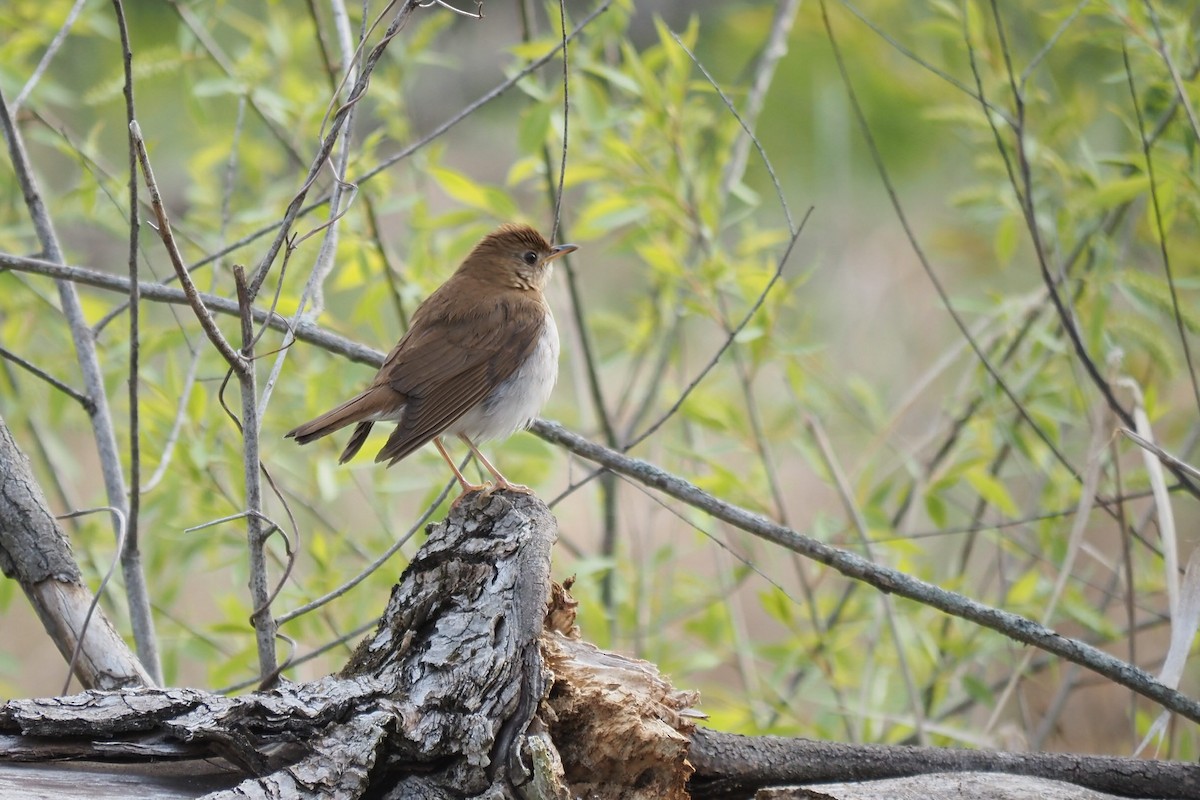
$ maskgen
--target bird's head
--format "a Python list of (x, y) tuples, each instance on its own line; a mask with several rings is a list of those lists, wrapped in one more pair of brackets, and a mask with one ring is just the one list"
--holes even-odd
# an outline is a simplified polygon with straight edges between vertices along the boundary
[(460, 269), (471, 274), (473, 278), (504, 287), (532, 291), (541, 291), (549, 280), (553, 260), (578, 249), (574, 244), (551, 245), (535, 228), (522, 224), (506, 224), (482, 239), (470, 253)]

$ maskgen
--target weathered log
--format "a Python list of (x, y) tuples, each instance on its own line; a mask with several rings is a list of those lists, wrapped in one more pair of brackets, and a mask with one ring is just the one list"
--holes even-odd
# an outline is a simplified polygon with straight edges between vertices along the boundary
[[(0, 759), (76, 758), (121, 760), (218, 757), (242, 770), (246, 779), (210, 797), (358, 797), (368, 792), (378, 797), (566, 797), (578, 795), (575, 784), (601, 796), (685, 798), (687, 740), (676, 728), (689, 727), (680, 712), (695, 700), (693, 694), (673, 692), (650, 664), (602, 652), (576, 638), (572, 599), (550, 580), (550, 555), (557, 525), (545, 505), (531, 496), (500, 492), (467, 496), (444, 522), (430, 527), (428, 540), (402, 574), (375, 633), (360, 645), (340, 675), (231, 698), (193, 689), (97, 691), (64, 698), (11, 701), (0, 710)], [(641, 789), (627, 792), (631, 766)]]
[(1123, 759), (835, 744), (777, 737), (740, 737), (694, 728), (696, 693), (674, 690), (652, 664), (600, 650), (579, 638), (571, 596), (550, 579), (550, 554), (557, 526), (547, 507), (534, 497), (499, 492), (467, 496), (429, 536), (395, 586), (376, 632), (364, 640), (339, 675), (228, 698), (200, 690), (135, 688), (0, 704), (0, 790), (13, 773), (11, 763), (73, 758), (87, 762), (90, 800), (106, 796), (95, 786), (107, 763), (139, 764), (141, 775), (114, 774), (124, 783), (139, 777), (160, 787), (178, 784), (181, 775), (144, 767), (149, 760), (194, 764), (198, 790), (213, 798), (285, 797), (290, 798), (620, 798), (624, 800), (814, 796), (787, 786), (855, 779), (869, 793), (868, 779), (960, 770), (982, 770), (1054, 777), (1129, 797), (1199, 797), (1197, 765)]

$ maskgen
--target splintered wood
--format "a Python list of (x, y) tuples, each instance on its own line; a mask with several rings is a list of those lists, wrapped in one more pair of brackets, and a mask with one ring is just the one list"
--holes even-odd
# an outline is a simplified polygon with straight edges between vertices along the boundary
[(579, 639), (574, 623), (574, 601), (556, 584), (542, 642), (543, 653), (554, 680), (543, 712), (552, 740), (556, 743), (572, 797), (681, 800), (689, 797), (685, 786), (693, 770), (687, 760), (688, 744), (698, 693), (674, 690), (652, 663), (607, 652)]

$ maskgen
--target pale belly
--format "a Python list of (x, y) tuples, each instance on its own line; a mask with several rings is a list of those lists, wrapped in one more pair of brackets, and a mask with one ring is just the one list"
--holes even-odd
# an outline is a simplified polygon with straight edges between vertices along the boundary
[(538, 415), (549, 397), (557, 379), (559, 351), (559, 338), (553, 317), (547, 313), (546, 324), (542, 336), (529, 357), (511, 376), (498, 386), (481, 402), (448, 427), (445, 434), (452, 435), (461, 434), (476, 442), (507, 437), (518, 430), (528, 427)]

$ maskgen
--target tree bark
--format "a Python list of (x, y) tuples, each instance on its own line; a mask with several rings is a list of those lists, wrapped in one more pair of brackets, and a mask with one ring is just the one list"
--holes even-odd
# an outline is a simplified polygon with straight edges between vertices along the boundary
[(46, 500), (32, 473), (29, 460), (17, 446), (4, 420), (0, 417), (0, 569), (6, 577), (17, 580), (49, 635), (69, 664), (77, 647), (80, 651), (74, 662), (74, 674), (85, 688), (113, 689), (154, 683), (98, 606), (92, 609), (94, 595), (84, 583), (65, 534), (49, 511)]
[[(192, 689), (132, 689), (119, 692), (90, 692), (66, 698), (12, 701), (0, 707), (1, 759), (12, 761), (47, 759), (221, 758), (247, 777), (210, 797), (380, 797), (571, 797), (581, 785), (600, 796), (683, 798), (687, 775), (684, 709), (696, 696), (674, 692), (650, 665), (597, 650), (576, 637), (572, 599), (550, 581), (550, 555), (557, 525), (543, 502), (524, 494), (468, 495), (444, 522), (430, 527), (429, 538), (402, 575), (376, 632), (362, 643), (339, 675), (230, 698)], [(642, 789), (625, 793), (631, 764)], [(586, 686), (586, 675), (599, 675), (599, 684)]]
[[(195, 766), (196, 789), (210, 798), (466, 798), (620, 798), (624, 800), (777, 797), (871, 797), (872, 779), (904, 776), (931, 797), (1006, 797), (959, 790), (990, 786), (978, 771), (1070, 778), (1077, 798), (1095, 797), (1084, 785), (1129, 797), (1200, 797), (1200, 767), (1190, 764), (1122, 759), (825, 743), (776, 737), (741, 737), (695, 728), (697, 694), (673, 689), (652, 664), (600, 650), (580, 639), (569, 591), (551, 581), (550, 557), (557, 525), (544, 503), (526, 494), (469, 494), (436, 526), (394, 588), (376, 632), (363, 641), (339, 675), (230, 698), (195, 689), (130, 688), (0, 705), (0, 791), (20, 762), (75, 759), (90, 762), (86, 798), (104, 798), (95, 774), (116, 761), (141, 765), (146, 786), (174, 786), (186, 762)], [(853, 787), (812, 786), (835, 780), (859, 782)], [(962, 772), (948, 781), (924, 773)], [(15, 785), (30, 785), (30, 776), (20, 772)], [(177, 765), (150, 769), (147, 761)]]

